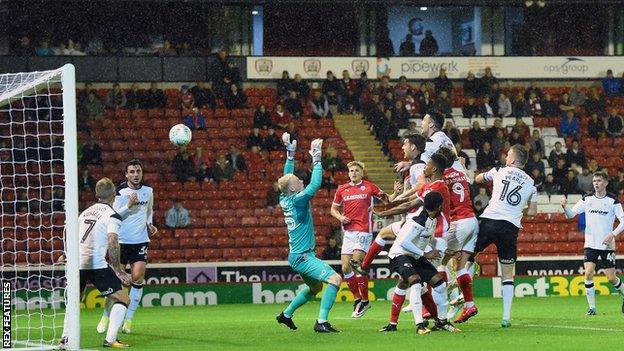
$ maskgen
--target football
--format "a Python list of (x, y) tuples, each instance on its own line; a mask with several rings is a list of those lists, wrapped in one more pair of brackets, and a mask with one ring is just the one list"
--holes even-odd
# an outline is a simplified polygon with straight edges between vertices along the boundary
[(186, 125), (182, 124), (177, 124), (172, 127), (169, 132), (169, 138), (171, 143), (179, 147), (188, 145), (192, 138), (192, 133), (190, 129)]

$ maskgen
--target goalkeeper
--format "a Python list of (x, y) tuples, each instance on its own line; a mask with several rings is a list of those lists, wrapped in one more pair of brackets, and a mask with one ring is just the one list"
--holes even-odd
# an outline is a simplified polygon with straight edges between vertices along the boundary
[(314, 331), (324, 333), (339, 332), (328, 323), (328, 314), (333, 305), (342, 280), (340, 276), (326, 263), (315, 256), (315, 240), (312, 213), (309, 202), (320, 187), (323, 173), (321, 158), (322, 139), (316, 139), (312, 141), (309, 153), (312, 157), (313, 169), (310, 184), (304, 188), (303, 181), (293, 174), (294, 168), (294, 160), (297, 140), (290, 141), (289, 133), (284, 133), (282, 139), (287, 149), (287, 159), (284, 166), (284, 175), (278, 181), (279, 188), (282, 193), (280, 197), (280, 204), (283, 210), (289, 238), (289, 252), (288, 261), (293, 270), (301, 275), (307, 286), (301, 290), (287, 308), (275, 318), (279, 323), (284, 324), (293, 330), (298, 329), (292, 320), (293, 313), (308, 301), (314, 298), (323, 288), (323, 282), (328, 284), (322, 296), (318, 318), (314, 326)]

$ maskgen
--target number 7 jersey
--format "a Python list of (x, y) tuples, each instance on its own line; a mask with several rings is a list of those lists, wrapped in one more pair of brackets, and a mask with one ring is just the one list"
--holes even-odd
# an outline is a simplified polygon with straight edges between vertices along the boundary
[(484, 175), (485, 181), (493, 181), (493, 188), (492, 197), (488, 205), (480, 217), (498, 220), (506, 220), (518, 227), (522, 229), (521, 220), (524, 208), (528, 202), (536, 202), (537, 192), (532, 178), (525, 173), (522, 169), (514, 167), (506, 167), (502, 168), (493, 168)]
[(108, 246), (108, 233), (113, 233), (118, 234), (122, 219), (121, 217), (110, 205), (102, 203), (97, 203), (82, 212), (79, 217), (80, 253), (80, 269), (100, 269), (108, 267), (106, 257)]

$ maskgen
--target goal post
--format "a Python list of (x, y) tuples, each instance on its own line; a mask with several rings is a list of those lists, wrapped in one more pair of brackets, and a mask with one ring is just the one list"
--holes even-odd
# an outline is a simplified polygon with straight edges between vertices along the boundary
[[(79, 288), (78, 193), (78, 158), (75, 69), (73, 65), (67, 64), (57, 70), (0, 74), (0, 176), (2, 252), (0, 256), (3, 299), (10, 290), (10, 348), (15, 349), (55, 349), (61, 339), (65, 319), (65, 334), (68, 338), (67, 349), (78, 350), (80, 345)], [(2, 328), (6, 328), (6, 307), (3, 306), (4, 323)], [(8, 338), (4, 332), (3, 347)], [(60, 257), (65, 256), (64, 264)]]

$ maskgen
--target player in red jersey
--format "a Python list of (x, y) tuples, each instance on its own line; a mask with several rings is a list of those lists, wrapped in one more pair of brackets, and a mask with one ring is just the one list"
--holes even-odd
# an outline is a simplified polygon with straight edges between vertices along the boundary
[[(453, 167), (456, 157), (454, 151), (448, 148), (442, 147), (439, 152), (445, 156), (449, 162), (447, 164), (447, 168), (444, 172), (444, 179), (448, 187), (451, 199), (450, 228), (445, 238), (447, 243), (449, 253), (453, 255), (458, 252), (457, 266), (456, 279), (461, 290), (465, 301), (464, 307), (461, 314), (455, 321), (455, 323), (462, 323), (467, 321), (471, 317), (477, 314), (477, 309), (473, 301), (472, 286), (472, 278), (465, 266), (474, 251), (479, 229), (479, 224), (474, 212), (471, 199), (470, 186), (466, 173)], [(446, 265), (451, 256), (447, 255), (443, 260), (442, 264)]]
[(374, 198), (380, 199), (384, 203), (388, 202), (388, 197), (376, 184), (362, 179), (364, 174), (364, 163), (353, 161), (347, 164), (350, 182), (342, 185), (336, 191), (330, 212), (333, 217), (340, 221), (344, 235), (341, 252), (342, 269), (344, 278), (354, 298), (353, 318), (361, 318), (370, 307), (368, 295), (368, 275), (355, 275), (349, 264), (350, 259), (362, 260), (371, 245), (372, 237), (372, 211)]

